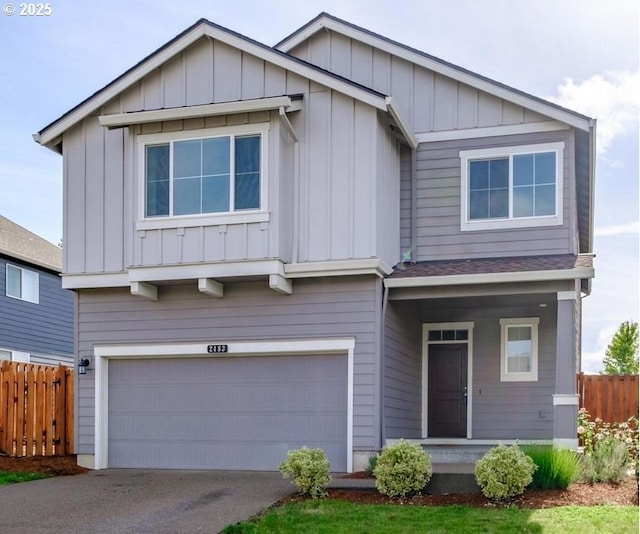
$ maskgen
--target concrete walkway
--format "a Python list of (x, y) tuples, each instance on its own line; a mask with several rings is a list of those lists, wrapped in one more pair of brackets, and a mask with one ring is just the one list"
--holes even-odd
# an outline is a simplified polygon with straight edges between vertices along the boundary
[(59, 477), (31, 482), (0, 486), (0, 534), (86, 534), (137, 533), (144, 534), (217, 533), (226, 526), (249, 518), (296, 490), (289, 480), (283, 480), (280, 473), (199, 471), (107, 470), (68, 477)]

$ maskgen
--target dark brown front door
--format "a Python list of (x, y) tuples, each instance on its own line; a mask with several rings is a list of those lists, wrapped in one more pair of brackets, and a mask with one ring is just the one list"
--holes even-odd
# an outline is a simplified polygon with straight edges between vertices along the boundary
[(428, 348), (428, 437), (466, 437), (467, 427), (467, 344), (445, 344), (441, 345), (431, 344)]

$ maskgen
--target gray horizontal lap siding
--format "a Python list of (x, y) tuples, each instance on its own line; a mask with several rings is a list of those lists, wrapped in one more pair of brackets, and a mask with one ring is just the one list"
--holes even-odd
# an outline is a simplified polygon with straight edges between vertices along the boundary
[[(58, 274), (43, 270), (29, 264), (0, 256), (0, 348), (9, 349), (31, 353), (33, 363), (52, 363), (51, 356), (56, 361), (72, 361), (73, 346), (74, 296), (72, 292), (61, 288), (61, 280)], [(39, 273), (39, 303), (33, 303), (6, 296), (6, 263)]]
[(419, 308), (407, 310), (408, 306), (402, 307), (394, 302), (388, 302), (385, 318), (384, 353), (384, 421), (386, 438), (420, 438), (422, 430), (422, 366), (421, 325)]
[[(376, 327), (380, 311), (380, 280), (374, 277), (351, 277), (294, 281), (293, 295), (279, 295), (268, 288), (266, 282), (225, 284), (225, 297), (217, 300), (199, 293), (194, 285), (160, 287), (158, 302), (153, 302), (131, 296), (126, 290), (79, 290), (79, 352), (81, 356), (92, 356), (94, 344), (128, 343), (292, 339), (354, 336), (356, 340), (354, 359), (354, 448), (372, 449), (379, 446), (378, 423), (379, 361), (379, 338)], [(78, 453), (94, 453), (94, 400), (93, 374), (89, 373), (79, 379), (78, 402)]]
[[(573, 135), (570, 130), (557, 132), (426, 143), (419, 145), (417, 154), (416, 223), (416, 261), (547, 254), (564, 254), (574, 252), (575, 243), (572, 204), (574, 169), (572, 164), (573, 146)], [(563, 224), (558, 226), (516, 229), (481, 231), (460, 231), (461, 191), (461, 165), (459, 155), (460, 150), (543, 143), (565, 141), (564, 165)]]
[[(556, 304), (543, 308), (538, 307), (505, 305), (497, 295), (493, 306), (481, 309), (467, 308), (442, 310), (425, 308), (422, 315), (424, 323), (457, 322), (473, 321), (473, 355), (472, 426), (474, 439), (551, 439), (553, 435), (553, 413), (552, 396), (555, 391), (556, 313)], [(538, 381), (533, 382), (500, 382), (500, 318), (539, 317)]]

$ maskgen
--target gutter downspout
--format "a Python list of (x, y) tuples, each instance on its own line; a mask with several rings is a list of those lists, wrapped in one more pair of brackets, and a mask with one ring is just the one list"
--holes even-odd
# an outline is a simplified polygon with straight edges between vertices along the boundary
[(417, 148), (412, 148), (411, 151), (411, 228), (410, 259), (411, 263), (415, 263), (417, 254), (416, 252), (417, 246), (417, 169)]

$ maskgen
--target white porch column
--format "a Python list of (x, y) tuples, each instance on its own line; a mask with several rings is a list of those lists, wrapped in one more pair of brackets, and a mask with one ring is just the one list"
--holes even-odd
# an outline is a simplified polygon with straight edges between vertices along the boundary
[(554, 418), (553, 440), (555, 446), (576, 448), (578, 444), (576, 432), (576, 423), (578, 408), (578, 399), (576, 383), (577, 363), (577, 318), (578, 311), (577, 302), (580, 297), (579, 290), (558, 292), (557, 319), (555, 392), (553, 396)]

